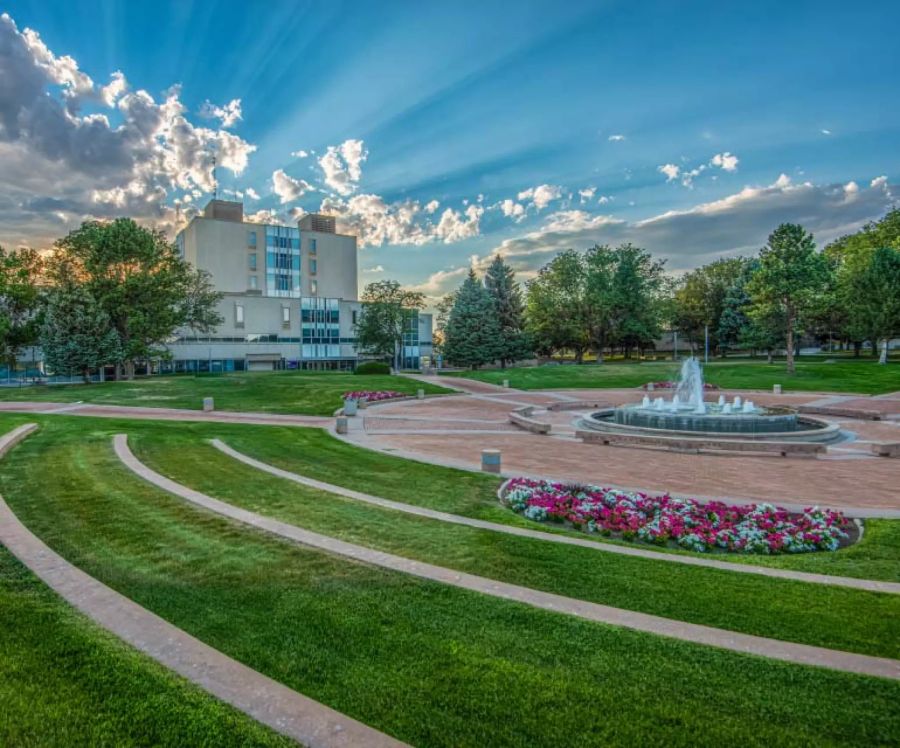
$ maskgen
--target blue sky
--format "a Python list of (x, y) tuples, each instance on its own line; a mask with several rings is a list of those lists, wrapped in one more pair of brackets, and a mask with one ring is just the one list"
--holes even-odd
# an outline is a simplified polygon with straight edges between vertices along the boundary
[[(888, 3), (364, 2), (14, 2), (4, 3), (6, 44), (0, 39), (0, 69), (9, 81), (30, 80), (29, 54), (45, 78), (42, 94), (63, 103), (50, 113), (31, 85), (0, 93), (0, 242), (45, 244), (89, 215), (132, 213), (169, 230), (208, 198), (207, 153), (222, 148), (219, 188), (243, 193), (248, 214), (271, 211), (283, 220), (326, 207), (362, 236), (362, 281), (391, 276), (436, 296), (455, 286), (468, 266), (503, 251), (525, 279), (562, 247), (632, 240), (661, 255), (676, 272), (722, 255), (753, 251), (781, 219), (804, 222), (824, 241), (882, 214), (895, 202), (900, 165), (900, 49), (896, 43), (900, 6)], [(100, 93), (116, 70), (123, 76), (122, 90)], [(145, 91), (161, 116), (149, 116), (138, 92)]]

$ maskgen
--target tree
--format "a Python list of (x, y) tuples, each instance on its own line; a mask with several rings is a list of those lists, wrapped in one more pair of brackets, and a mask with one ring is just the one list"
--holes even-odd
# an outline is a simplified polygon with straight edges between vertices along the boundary
[(40, 256), (34, 250), (24, 249), (7, 252), (0, 246), (0, 358), (10, 366), (14, 366), (18, 350), (24, 346), (32, 345), (36, 342), (40, 326), (40, 293), (37, 283), (41, 271), (42, 263)]
[(538, 275), (527, 284), (526, 327), (538, 351), (548, 354), (569, 349), (575, 353), (576, 360), (580, 363), (591, 342), (587, 322), (587, 275), (583, 255), (573, 250), (567, 250), (555, 256), (549, 263), (539, 270)]
[(761, 308), (771, 307), (784, 316), (785, 341), (788, 373), (794, 373), (794, 337), (799, 319), (809, 307), (815, 295), (824, 285), (827, 275), (827, 267), (824, 257), (818, 253), (812, 236), (799, 225), (786, 223), (779, 226), (769, 237), (767, 245), (760, 253), (759, 266), (748, 284), (748, 289), (754, 304)]
[(126, 377), (133, 377), (135, 361), (151, 359), (164, 353), (163, 344), (181, 326), (207, 331), (223, 321), (214, 310), (222, 295), (212, 291), (207, 276), (183, 260), (161, 232), (143, 228), (130, 219), (121, 218), (113, 221), (89, 221), (56, 243), (56, 251), (48, 265), (50, 279), (59, 287), (75, 279), (107, 315), (119, 338)]
[[(748, 314), (751, 301), (747, 288), (749, 280), (758, 265), (756, 259), (742, 262), (742, 271), (726, 291), (715, 334), (718, 347), (723, 356), (728, 349), (737, 347), (748, 342), (756, 334), (750, 331), (751, 320)], [(760, 346), (750, 346), (754, 348)]]
[(526, 358), (530, 353), (528, 341), (524, 331), (524, 305), (519, 284), (515, 281), (513, 269), (506, 264), (501, 256), (497, 255), (488, 267), (484, 279), (484, 284), (492, 301), (499, 328), (499, 357), (501, 368), (505, 368), (507, 363)]
[(395, 368), (401, 368), (401, 363), (404, 333), (408, 327), (412, 313), (424, 307), (424, 295), (419, 292), (408, 291), (402, 288), (399, 282), (391, 280), (385, 280), (367, 284), (362, 295), (362, 308), (355, 329), (359, 350), (367, 354), (392, 360)]
[(45, 363), (52, 372), (71, 375), (77, 373), (81, 375), (86, 383), (90, 382), (90, 372), (106, 365), (120, 363), (122, 350), (118, 335), (106, 313), (84, 287), (73, 283), (68, 283), (54, 289), (49, 296), (44, 320), (41, 328), (40, 339)]
[(652, 345), (662, 333), (662, 296), (665, 287), (663, 273), (664, 261), (654, 260), (648, 251), (627, 243), (615, 249), (616, 265), (612, 283), (613, 300), (612, 309), (613, 342), (621, 346), (628, 357), (632, 348), (642, 349)]
[(718, 333), (719, 323), (725, 307), (727, 294), (733, 287), (742, 273), (746, 261), (742, 258), (730, 258), (718, 260), (695, 269), (685, 275), (675, 293), (676, 311), (675, 325), (693, 343), (700, 344), (705, 338), (705, 333), (708, 328), (711, 347), (715, 350), (721, 349)]
[(502, 353), (501, 327), (495, 311), (494, 301), (488, 291), (475, 275), (474, 270), (470, 270), (468, 276), (457, 293), (445, 330), (444, 354), (450, 363), (474, 368), (495, 361)]
[[(877, 353), (879, 341), (888, 342), (896, 333), (900, 332), (900, 251), (889, 247), (880, 247), (873, 252), (865, 266), (847, 274), (844, 291), (848, 301), (847, 307), (852, 325), (861, 330), (866, 330), (872, 345), (873, 353)], [(886, 364), (886, 358), (881, 361)]]
[(584, 262), (586, 276), (585, 283), (585, 315), (590, 341), (599, 362), (603, 361), (603, 351), (610, 344), (614, 331), (614, 314), (616, 301), (615, 274), (618, 261), (616, 252), (607, 246), (596, 245), (585, 253)]

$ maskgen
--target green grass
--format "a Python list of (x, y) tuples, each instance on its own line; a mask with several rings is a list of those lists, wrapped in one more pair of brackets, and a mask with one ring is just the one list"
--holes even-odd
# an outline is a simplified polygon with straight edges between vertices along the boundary
[(424, 389), (428, 395), (449, 392), (441, 387), (397, 376), (361, 375), (325, 372), (282, 371), (278, 372), (241, 373), (202, 377), (182, 376), (151, 377), (119, 382), (109, 382), (86, 385), (60, 385), (14, 388), (0, 388), (0, 400), (67, 402), (81, 401), (100, 404), (152, 407), (201, 409), (203, 397), (212, 396), (218, 410), (316, 415), (329, 416), (342, 405), (342, 393), (356, 390), (393, 390), (414, 395), (417, 389)]
[[(108, 434), (120, 424), (59, 418), (15, 449), (4, 461), (0, 489), (21, 519), (56, 550), (89, 573), (220, 650), (324, 703), (413, 744), (438, 746), (615, 745), (773, 745), (890, 743), (900, 735), (900, 684), (750, 657), (583, 621), (377, 569), (308, 550), (226, 522), (138, 480), (119, 466), (108, 444)], [(16, 710), (10, 721), (23, 719)]]
[(192, 685), (109, 634), (70, 607), (24, 567), (0, 545), (0, 746), (136, 745), (286, 746), (294, 743), (276, 734)]
[[(785, 392), (798, 391), (813, 391), (876, 394), (900, 390), (900, 365), (894, 362), (884, 366), (869, 358), (855, 359), (835, 359), (830, 364), (825, 357), (797, 358), (795, 375), (787, 374), (783, 360), (770, 364), (757, 360), (724, 361), (712, 360), (703, 368), (705, 381), (726, 388), (771, 390), (773, 384), (782, 384)], [(505, 370), (495, 369), (458, 372), (449, 375), (471, 378), (499, 385), (507, 378), (512, 388), (525, 389), (638, 387), (650, 381), (677, 380), (680, 366), (677, 361), (657, 362), (612, 362), (599, 365), (570, 365), (510, 368)]]
[[(339, 440), (320, 430), (288, 428), (241, 427), (230, 429), (225, 440), (233, 448), (269, 464), (329, 483), (394, 500), (494, 522), (566, 534), (571, 534), (554, 526), (529, 521), (499, 505), (495, 496), (500, 481), (487, 475), (426, 464), (355, 447)], [(817, 573), (900, 582), (900, 520), (867, 520), (862, 542), (836, 552), (770, 556), (726, 554), (716, 554), (716, 559)], [(654, 548), (654, 550), (682, 555), (710, 555)], [(202, 430), (196, 433), (198, 439), (211, 431)], [(597, 542), (615, 542), (597, 538)]]

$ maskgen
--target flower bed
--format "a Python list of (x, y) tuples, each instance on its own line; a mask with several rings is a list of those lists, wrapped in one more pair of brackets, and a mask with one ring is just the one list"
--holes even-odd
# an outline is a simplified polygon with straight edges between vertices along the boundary
[[(654, 390), (676, 389), (679, 382), (667, 380), (665, 381), (660, 381), (648, 383), (641, 386), (641, 389), (648, 390), (652, 384)], [(709, 383), (704, 382), (704, 390), (708, 391), (713, 390), (718, 390), (719, 386)]]
[(589, 485), (570, 485), (515, 477), (505, 484), (502, 499), (510, 508), (532, 520), (565, 523), (587, 532), (662, 545), (670, 545), (698, 552), (719, 551), (762, 554), (797, 553), (824, 550), (833, 551), (849, 542), (852, 523), (840, 513), (813, 507), (796, 514), (769, 504), (729, 505), (719, 501), (703, 502), (693, 499), (678, 499), (667, 495), (653, 496), (610, 489)]
[(382, 401), (397, 398), (409, 397), (409, 395), (400, 392), (387, 390), (377, 391), (364, 391), (358, 391), (346, 392), (342, 396), (344, 400), (360, 400), (364, 399), (369, 403)]

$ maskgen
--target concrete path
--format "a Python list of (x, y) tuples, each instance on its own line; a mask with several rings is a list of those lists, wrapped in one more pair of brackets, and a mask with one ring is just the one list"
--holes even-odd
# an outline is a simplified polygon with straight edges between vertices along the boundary
[(208, 496), (162, 476), (141, 463), (131, 452), (124, 434), (114, 436), (114, 448), (121, 462), (138, 476), (164, 490), (212, 512), (304, 545), (358, 561), (463, 589), (529, 605), (539, 609), (576, 616), (584, 619), (734, 651), (800, 664), (817, 666), (848, 672), (900, 680), (900, 661), (787, 642), (689, 623), (589, 602), (515, 585), (408, 559), (343, 541), (260, 515)]
[[(297, 692), (221, 653), (137, 604), (65, 561), (25, 527), (0, 496), (0, 541), (26, 566), (64, 599), (105, 629), (211, 694), (278, 732), (313, 748), (351, 748), (358, 746), (396, 747), (404, 744)], [(35, 424), (26, 424), (0, 438), (0, 457), (37, 428)]]
[(0, 402), (0, 412), (19, 412), (41, 414), (61, 414), (65, 415), (148, 420), (167, 420), (201, 422), (234, 423), (262, 425), (316, 427), (328, 427), (334, 420), (328, 417), (229, 411), (213, 411), (209, 412), (187, 409), (91, 404), (87, 403), (55, 403), (22, 401), (20, 402)]
[(481, 520), (382, 498), (303, 476), (259, 461), (232, 448), (219, 439), (212, 439), (211, 444), (225, 454), (251, 467), (289, 481), (354, 500), (377, 506), (439, 521), (548, 542), (577, 546), (614, 554), (735, 572), (752, 574), (789, 580), (895, 594), (900, 594), (900, 583), (835, 576), (734, 563), (712, 559), (663, 553), (647, 549), (616, 545)]

